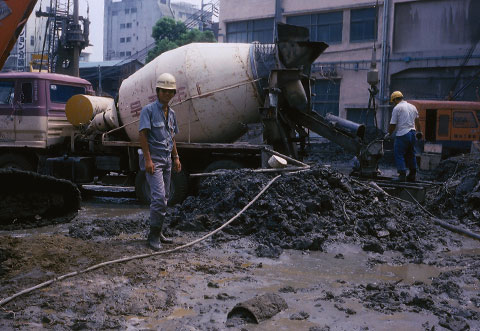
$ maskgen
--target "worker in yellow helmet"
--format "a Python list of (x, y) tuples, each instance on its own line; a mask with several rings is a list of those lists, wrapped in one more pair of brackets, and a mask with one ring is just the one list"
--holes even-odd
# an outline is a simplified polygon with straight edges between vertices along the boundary
[[(401, 181), (415, 181), (416, 177), (417, 167), (415, 153), (415, 148), (416, 140), (422, 138), (422, 134), (420, 129), (419, 116), (418, 111), (415, 106), (405, 101), (403, 95), (400, 91), (396, 91), (391, 94), (390, 102), (395, 105), (393, 111), (387, 135), (385, 137), (387, 140), (395, 131), (394, 152), (394, 156), (397, 169), (399, 175), (398, 180)], [(409, 170), (408, 177), (406, 174), (407, 166)]]

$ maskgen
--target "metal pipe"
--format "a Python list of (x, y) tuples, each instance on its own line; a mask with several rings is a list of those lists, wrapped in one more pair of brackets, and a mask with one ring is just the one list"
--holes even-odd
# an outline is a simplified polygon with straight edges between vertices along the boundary
[(388, 38), (389, 10), (389, 0), (384, 0), (383, 8), (382, 37), (382, 45), (381, 68), (382, 74), (380, 81), (380, 102), (383, 104), (385, 100), (385, 93), (387, 77), (387, 62)]

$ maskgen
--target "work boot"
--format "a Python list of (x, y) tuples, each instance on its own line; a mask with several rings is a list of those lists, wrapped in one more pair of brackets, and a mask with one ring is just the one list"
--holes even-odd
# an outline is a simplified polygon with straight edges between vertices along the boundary
[(416, 180), (416, 169), (412, 169), (411, 171), (410, 169), (408, 176), (406, 178), (407, 181), (410, 182), (415, 182)]
[(394, 180), (400, 182), (405, 182), (406, 180), (406, 171), (399, 171), (398, 174), (399, 174), (397, 179)]
[(161, 228), (155, 227), (151, 227), (148, 236), (147, 241), (148, 239), (148, 244), (152, 249), (157, 251), (161, 249), (162, 248), (161, 241)]
[(171, 244), (173, 243), (173, 239), (169, 238), (164, 236), (163, 232), (160, 232), (160, 241), (163, 243), (167, 244)]

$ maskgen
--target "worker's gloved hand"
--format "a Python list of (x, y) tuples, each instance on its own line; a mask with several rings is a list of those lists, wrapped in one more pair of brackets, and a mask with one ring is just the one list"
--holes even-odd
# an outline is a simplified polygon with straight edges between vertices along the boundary
[(423, 133), (421, 131), (417, 131), (419, 132), (416, 132), (416, 136), (417, 140), (421, 140), (423, 137)]
[(391, 139), (391, 135), (392, 134), (388, 133), (384, 136), (384, 140), (388, 140)]

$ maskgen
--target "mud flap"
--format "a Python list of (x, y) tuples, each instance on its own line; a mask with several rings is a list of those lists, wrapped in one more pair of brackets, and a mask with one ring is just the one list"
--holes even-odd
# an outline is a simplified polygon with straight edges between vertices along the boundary
[(52, 223), (67, 222), (75, 217), (80, 207), (81, 196), (79, 190), (76, 185), (69, 181), (22, 170), (9, 168), (0, 170), (0, 216), (0, 226), (8, 228), (13, 224), (25, 223), (35, 226), (41, 226)]

